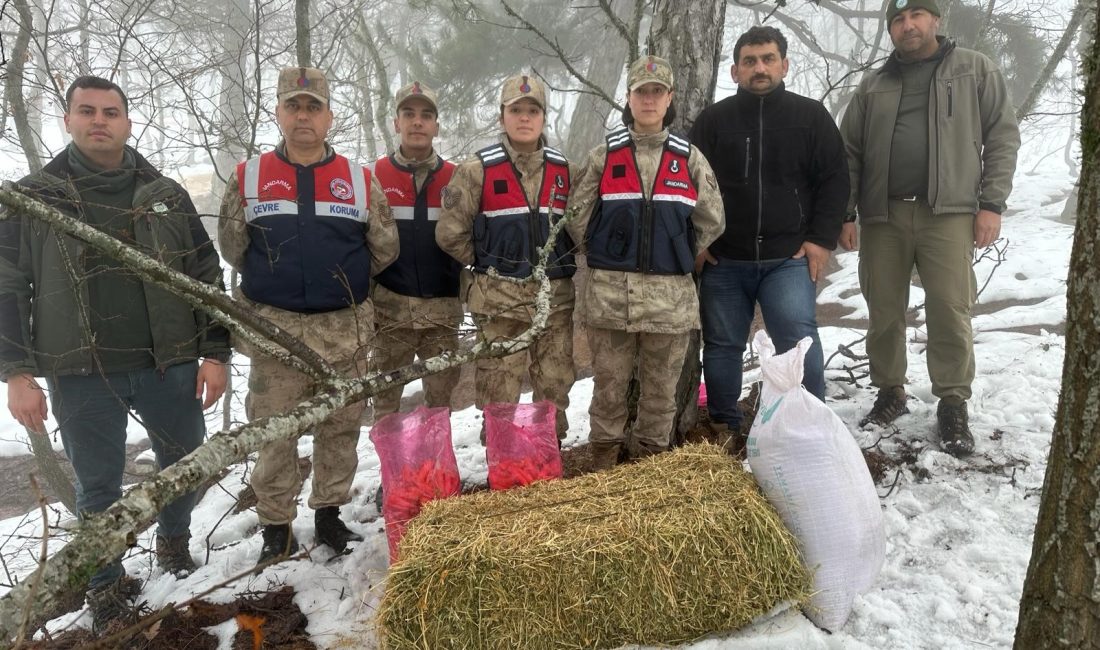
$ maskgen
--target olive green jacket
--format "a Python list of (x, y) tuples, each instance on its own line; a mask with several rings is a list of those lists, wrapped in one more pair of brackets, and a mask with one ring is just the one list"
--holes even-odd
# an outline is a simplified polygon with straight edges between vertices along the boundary
[[(85, 375), (95, 372), (94, 347), (86, 313), (89, 302), (87, 284), (81, 281), (85, 244), (72, 237), (56, 233), (49, 225), (24, 215), (12, 215), (0, 220), (0, 379), (25, 372), (36, 376)], [(161, 175), (134, 150), (138, 175), (132, 204), (136, 215), (133, 235), (139, 251), (199, 281), (224, 288), (219, 259), (187, 192), (176, 182)], [(152, 354), (158, 369), (204, 356), (227, 360), (230, 351), (227, 331), (175, 294), (150, 283), (143, 283), (153, 344)], [(72, 173), (67, 152), (61, 153), (42, 170), (20, 180), (18, 186), (28, 194), (76, 218), (81, 218), (81, 199), (71, 179)]]
[[(935, 214), (976, 213), (979, 208), (1001, 213), (1006, 209), (1021, 139), (1004, 78), (991, 59), (978, 52), (958, 47), (939, 36), (947, 52), (936, 70), (929, 95), (929, 140), (928, 201)], [(847, 151), (851, 183), (849, 214), (857, 213), (864, 223), (885, 222), (888, 211), (888, 176), (894, 127), (902, 91), (902, 82), (895, 54), (879, 69), (866, 73), (843, 117), (841, 127)]]

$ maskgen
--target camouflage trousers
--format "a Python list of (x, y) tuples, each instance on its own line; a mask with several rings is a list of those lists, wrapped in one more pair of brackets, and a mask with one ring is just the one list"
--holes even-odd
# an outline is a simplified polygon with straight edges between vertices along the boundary
[[(414, 358), (427, 359), (448, 350), (458, 349), (458, 323), (453, 327), (441, 326), (417, 329), (399, 324), (380, 321), (374, 344), (373, 367), (381, 371), (389, 371), (398, 369), (413, 362)], [(461, 370), (458, 366), (426, 377), (421, 380), (424, 388), (426, 405), (430, 407), (450, 407), (452, 392), (459, 382)], [(404, 384), (386, 391), (373, 396), (375, 419), (399, 411)]]
[[(350, 489), (358, 464), (357, 447), (364, 401), (343, 408), (315, 427), (313, 432), (312, 489), (308, 504), (311, 509), (347, 504), (350, 500)], [(271, 443), (261, 449), (251, 476), (251, 484), (257, 498), (257, 511), (261, 524), (289, 524), (296, 518), (298, 490), (302, 480), (298, 465), (298, 440), (294, 439)], [(315, 394), (316, 386), (311, 378), (273, 358), (256, 354), (252, 358), (245, 413), (250, 420), (280, 413)], [(366, 363), (349, 360), (334, 364), (338, 370), (350, 376), (357, 376), (366, 371)]]
[(594, 389), (589, 411), (591, 428), (590, 441), (594, 443), (625, 443), (625, 426), (627, 418), (627, 398), (629, 383), (637, 359), (640, 390), (633, 440), (635, 444), (650, 450), (667, 448), (676, 413), (675, 393), (689, 341), (689, 332), (665, 334), (604, 329), (589, 326), (588, 336), (593, 358)]
[[(476, 370), (476, 404), (479, 409), (490, 403), (515, 403), (519, 400), (526, 361), (532, 387), (534, 401), (549, 400), (557, 407), (556, 422), (558, 439), (564, 439), (568, 430), (568, 420), (565, 412), (569, 403), (569, 393), (574, 383), (572, 309), (564, 309), (550, 314), (545, 332), (526, 350), (503, 358), (478, 360)], [(529, 323), (515, 319), (497, 317), (489, 318), (475, 313), (475, 319), (484, 338), (488, 341), (513, 339), (529, 327)]]

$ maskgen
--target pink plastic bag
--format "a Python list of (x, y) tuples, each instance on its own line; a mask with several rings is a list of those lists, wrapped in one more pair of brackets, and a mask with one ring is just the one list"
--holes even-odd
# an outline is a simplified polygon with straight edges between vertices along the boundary
[(487, 405), (483, 410), (486, 432), (486, 454), (488, 466), (488, 480), (491, 490), (505, 490), (513, 487), (527, 485), (535, 481), (562, 477), (562, 462), (556, 434), (556, 406), (548, 400), (531, 404), (496, 403)]
[(706, 385), (704, 381), (699, 384), (698, 392), (697, 407), (707, 407), (707, 398)]
[(386, 529), (391, 563), (397, 559), (399, 543), (411, 519), (419, 513), (423, 505), (430, 500), (458, 495), (461, 491), (460, 476), (452, 446), (449, 409), (445, 407), (429, 408), (422, 406), (409, 413), (394, 413), (381, 418), (371, 429), (370, 436), (380, 460), (383, 495), (382, 513), (386, 521)]

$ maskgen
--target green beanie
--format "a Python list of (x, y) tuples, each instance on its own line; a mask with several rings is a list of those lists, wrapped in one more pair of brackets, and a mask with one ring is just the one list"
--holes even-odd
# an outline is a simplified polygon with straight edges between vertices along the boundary
[(937, 17), (941, 15), (935, 0), (890, 0), (886, 12), (886, 21), (888, 26), (891, 23), (894, 17), (904, 10), (921, 8), (926, 10)]

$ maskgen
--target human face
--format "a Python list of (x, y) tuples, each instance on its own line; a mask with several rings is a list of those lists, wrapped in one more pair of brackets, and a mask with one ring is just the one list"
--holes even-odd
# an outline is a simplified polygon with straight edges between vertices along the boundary
[(543, 109), (535, 102), (528, 98), (522, 98), (505, 107), (502, 112), (501, 123), (511, 144), (518, 152), (532, 152), (539, 148), (539, 139), (542, 134), (545, 122), (545, 115)]
[(313, 152), (318, 149), (322, 149), (333, 120), (333, 115), (326, 103), (307, 95), (297, 95), (285, 99), (276, 107), (276, 118), (290, 153), (305, 152)]
[(758, 95), (766, 95), (776, 89), (788, 73), (789, 61), (780, 54), (778, 44), (773, 42), (762, 44), (746, 44), (741, 47), (738, 60), (733, 65), (731, 75), (741, 88)]
[(107, 169), (117, 168), (121, 165), (125, 143), (131, 134), (132, 124), (123, 105), (122, 98), (115, 90), (91, 88), (76, 88), (73, 93), (68, 110), (64, 116), (64, 124), (74, 143), (81, 152), (95, 163)]
[(889, 32), (893, 43), (900, 57), (905, 60), (915, 61), (925, 59), (933, 55), (937, 51), (939, 44), (936, 38), (940, 22), (940, 18), (923, 8), (914, 8), (901, 11), (890, 21)]
[(403, 155), (416, 160), (424, 159), (432, 150), (433, 139), (438, 135), (439, 129), (436, 111), (429, 102), (421, 98), (414, 98), (404, 101), (398, 110), (394, 123), (395, 132), (400, 136), (400, 144)]
[(661, 83), (650, 82), (642, 85), (631, 91), (628, 98), (628, 102), (634, 121), (633, 129), (640, 133), (657, 133), (663, 129), (663, 121), (670, 105), (672, 100), (672, 91)]

